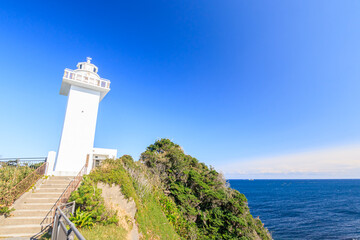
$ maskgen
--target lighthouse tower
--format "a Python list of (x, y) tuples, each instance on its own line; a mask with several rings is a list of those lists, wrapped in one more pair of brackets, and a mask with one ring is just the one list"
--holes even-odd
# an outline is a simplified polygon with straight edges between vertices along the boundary
[(99, 103), (110, 90), (110, 81), (102, 78), (98, 74), (98, 69), (95, 65), (91, 63), (91, 58), (88, 57), (86, 62), (78, 62), (76, 70), (65, 69), (60, 92), (61, 95), (68, 96), (67, 106), (60, 143), (52, 173), (53, 175), (62, 176), (76, 176), (88, 160), (90, 169), (93, 163), (93, 155), (95, 151), (93, 147)]

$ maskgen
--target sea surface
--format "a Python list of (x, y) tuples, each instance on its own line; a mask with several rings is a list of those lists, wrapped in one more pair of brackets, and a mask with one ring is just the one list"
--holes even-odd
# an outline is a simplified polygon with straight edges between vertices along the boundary
[(346, 240), (355, 239), (360, 239), (360, 180), (228, 180), (232, 188), (237, 190), (244, 194), (247, 198), (251, 213), (255, 217), (259, 216), (261, 220), (269, 230), (275, 240), (319, 240), (342, 239)]

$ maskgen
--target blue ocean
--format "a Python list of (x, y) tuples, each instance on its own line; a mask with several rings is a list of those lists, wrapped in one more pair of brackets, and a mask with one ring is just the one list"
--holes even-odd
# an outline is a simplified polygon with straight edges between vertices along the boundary
[(255, 217), (259, 216), (264, 224), (269, 230), (275, 240), (319, 240), (342, 239), (347, 240), (356, 239), (360, 239), (360, 180), (252, 180), (228, 180), (232, 188), (236, 189), (247, 196), (249, 206), (252, 214)]

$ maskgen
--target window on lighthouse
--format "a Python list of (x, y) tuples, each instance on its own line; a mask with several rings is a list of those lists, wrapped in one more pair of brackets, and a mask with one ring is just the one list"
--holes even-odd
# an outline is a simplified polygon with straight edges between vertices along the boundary
[(96, 68), (95, 68), (93, 70), (96, 74)]
[(79, 69), (82, 69), (82, 64), (80, 64), (79, 67)]

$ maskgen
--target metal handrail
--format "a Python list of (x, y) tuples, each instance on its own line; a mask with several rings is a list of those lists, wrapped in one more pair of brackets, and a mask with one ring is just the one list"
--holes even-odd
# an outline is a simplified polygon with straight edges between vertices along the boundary
[[(78, 239), (81, 240), (86, 240), (78, 230), (74, 224), (69, 220), (59, 207), (56, 207), (55, 211), (54, 222), (53, 227), (51, 240), (58, 240), (73, 239), (73, 234), (75, 234)], [(69, 231), (63, 222), (62, 223), (62, 218), (64, 219), (66, 224), (70, 227)]]
[[(76, 202), (74, 201), (70, 202), (69, 202), (58, 206), (59, 210), (60, 208), (66, 216), (70, 216), (70, 212), (72, 215), (73, 213), (74, 215)], [(70, 209), (72, 210), (69, 210)], [(66, 210), (68, 211), (65, 211)]]
[(72, 192), (76, 190), (80, 183), (83, 177), (84, 173), (86, 173), (87, 169), (87, 164), (85, 164), (78, 174), (78, 175), (74, 177), (68, 185), (63, 192), (49, 211), (40, 224), (41, 226), (45, 224), (49, 224), (53, 223), (54, 218), (56, 209), (59, 205), (67, 203), (68, 199), (69, 199)]
[(47, 162), (45, 162), (21, 181), (14, 186), (0, 198), (0, 203), (8, 206), (12, 204), (15, 200), (29, 189), (45, 172), (47, 164)]

